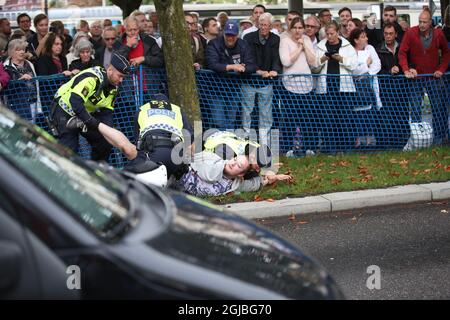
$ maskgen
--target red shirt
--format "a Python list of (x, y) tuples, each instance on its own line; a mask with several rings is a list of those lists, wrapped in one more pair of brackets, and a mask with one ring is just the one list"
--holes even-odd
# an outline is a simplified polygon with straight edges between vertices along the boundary
[[(128, 55), (128, 59), (131, 60), (131, 59), (144, 56), (144, 47), (142, 39), (140, 39), (136, 48), (131, 49)], [(124, 37), (123, 42), (123, 44), (126, 44), (126, 37)]]
[(52, 58), (53, 62), (57, 68), (58, 72), (58, 73), (62, 73), (63, 71), (62, 63), (61, 63), (60, 59), (54, 58)]
[[(441, 29), (433, 29), (432, 40), (430, 45), (426, 50), (424, 47), (420, 38), (420, 31), (418, 25), (409, 29), (405, 34), (402, 40), (398, 55), (399, 63), (404, 72), (412, 68), (417, 70), (418, 74), (432, 74), (436, 71), (446, 72), (450, 59), (450, 52), (448, 48), (448, 44), (444, 34)], [(439, 49), (442, 53), (441, 63), (439, 65)]]

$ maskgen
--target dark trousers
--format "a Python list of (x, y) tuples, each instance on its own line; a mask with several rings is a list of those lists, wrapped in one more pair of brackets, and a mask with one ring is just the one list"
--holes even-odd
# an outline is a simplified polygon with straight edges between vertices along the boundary
[[(64, 110), (57, 106), (54, 110), (53, 119), (58, 130), (59, 134), (58, 141), (75, 152), (78, 152), (79, 144), (79, 136), (80, 134), (88, 141), (92, 148), (91, 157), (92, 160), (99, 161), (103, 160), (107, 161), (111, 152), (112, 147), (101, 134), (99, 131), (88, 130), (88, 132), (84, 133), (79, 129), (73, 130), (69, 130), (66, 126), (67, 121), (71, 116), (67, 114)], [(109, 126), (113, 127), (113, 115), (111, 110), (104, 109), (93, 113), (91, 115), (101, 122)]]
[(139, 167), (141, 163), (150, 160), (156, 163), (162, 164), (166, 166), (168, 178), (169, 177), (174, 174), (176, 175), (182, 169), (184, 165), (182, 164), (175, 164), (171, 156), (173, 148), (169, 147), (156, 147), (150, 152), (139, 151), (137, 157), (129, 162), (125, 165), (124, 169), (129, 171), (134, 172), (134, 168)]
[(284, 89), (282, 89), (283, 104), (281, 108), (285, 122), (280, 127), (283, 138), (283, 144), (289, 150), (293, 148), (295, 144), (300, 142), (298, 141), (300, 133), (301, 139), (301, 146), (302, 150), (296, 150), (304, 152), (309, 149), (315, 152), (318, 150), (320, 134), (323, 130), (323, 126), (325, 118), (324, 116), (323, 109), (318, 105), (316, 95), (312, 93), (299, 94), (290, 92)]
[(409, 80), (410, 94), (410, 101), (412, 109), (411, 118), (413, 122), (420, 122), (422, 119), (422, 115), (421, 108), (424, 91), (427, 93), (431, 104), (433, 120), (434, 142), (435, 144), (439, 144), (445, 141), (448, 137), (448, 114), (449, 94), (443, 79), (436, 79), (429, 77), (415, 79)]
[(403, 76), (395, 77), (388, 76), (390, 77), (379, 77), (380, 91), (380, 95), (383, 106), (379, 111), (379, 120), (377, 132), (377, 144), (384, 149), (402, 149), (405, 145), (410, 135), (409, 120), (409, 90), (405, 90), (409, 84), (405, 83), (405, 79)]

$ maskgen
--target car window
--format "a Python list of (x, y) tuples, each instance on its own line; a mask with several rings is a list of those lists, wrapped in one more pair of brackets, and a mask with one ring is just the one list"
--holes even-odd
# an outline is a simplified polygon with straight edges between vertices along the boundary
[(119, 181), (99, 170), (92, 169), (66, 149), (54, 143), (50, 137), (37, 127), (32, 127), (17, 119), (14, 115), (0, 108), (0, 155), (6, 159), (24, 173), (42, 188), (48, 192), (98, 234), (102, 236), (122, 222), (127, 215), (128, 205), (124, 196), (124, 188)]

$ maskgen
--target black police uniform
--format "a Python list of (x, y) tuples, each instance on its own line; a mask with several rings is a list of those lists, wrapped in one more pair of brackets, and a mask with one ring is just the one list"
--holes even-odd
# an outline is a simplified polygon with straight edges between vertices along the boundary
[[(92, 147), (91, 159), (95, 160), (107, 160), (111, 152), (112, 147), (98, 131), (98, 124), (101, 122), (109, 126), (113, 127), (113, 113), (114, 103), (117, 93), (117, 87), (109, 83), (106, 70), (102, 67), (95, 67), (84, 70), (75, 76), (61, 87), (56, 94), (51, 107), (51, 113), (52, 123), (60, 142), (75, 151), (77, 151), (79, 144), (79, 134), (85, 137)], [(117, 69), (120, 73), (126, 74), (130, 72), (130, 65), (127, 59), (117, 53), (113, 53), (111, 60), (111, 65)], [(79, 129), (71, 129), (67, 128), (67, 122), (72, 116), (76, 116), (85, 124), (87, 131)]]
[[(125, 171), (138, 172), (143, 162), (150, 161), (163, 164), (167, 167), (168, 176), (174, 175), (177, 177), (182, 174), (187, 165), (180, 163), (175, 164), (171, 157), (173, 148), (179, 143), (183, 143), (185, 138), (190, 139), (189, 144), (193, 142), (193, 132), (192, 127), (184, 114), (178, 106), (169, 103), (167, 97), (161, 94), (155, 94), (153, 100), (141, 107), (139, 112), (135, 115), (135, 132), (137, 139), (138, 155), (124, 167)], [(153, 119), (151, 125), (140, 128), (140, 124), (143, 118)], [(177, 128), (171, 128), (176, 126), (171, 126), (169, 122), (178, 116), (180, 121)], [(186, 130), (190, 133), (190, 137), (180, 136), (180, 130)], [(182, 152), (177, 155), (182, 158)], [(166, 122), (165, 118), (170, 120)], [(180, 151), (184, 150), (180, 147)]]

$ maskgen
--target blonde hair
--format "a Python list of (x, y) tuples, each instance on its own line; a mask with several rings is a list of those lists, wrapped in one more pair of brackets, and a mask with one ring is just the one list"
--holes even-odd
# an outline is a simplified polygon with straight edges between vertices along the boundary
[(8, 45), (8, 56), (11, 57), (12, 57), (13, 53), (18, 49), (26, 49), (28, 45), (27, 41), (22, 39), (13, 39), (15, 40), (11, 40)]

